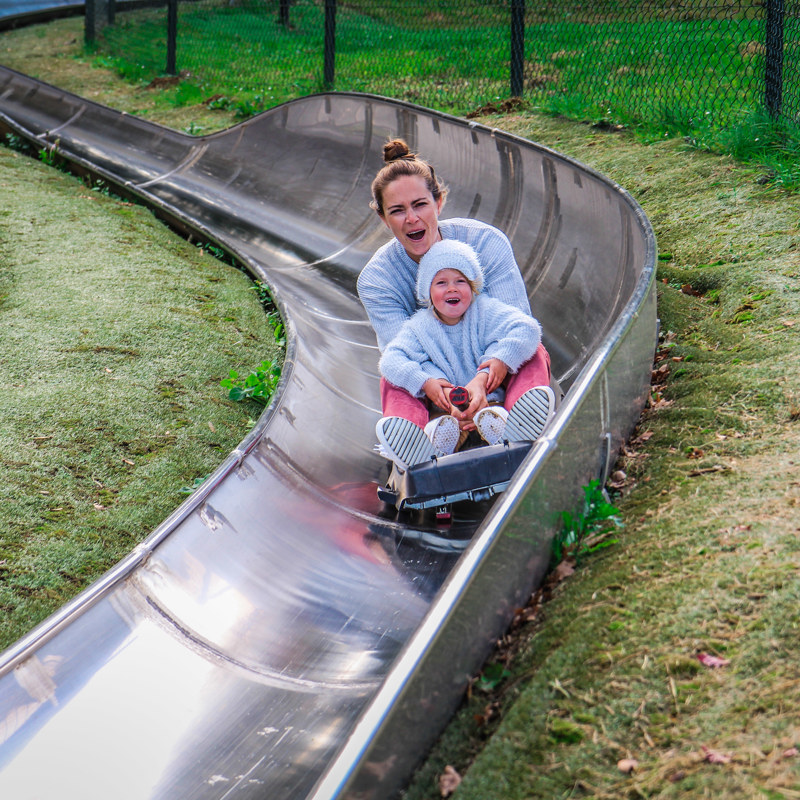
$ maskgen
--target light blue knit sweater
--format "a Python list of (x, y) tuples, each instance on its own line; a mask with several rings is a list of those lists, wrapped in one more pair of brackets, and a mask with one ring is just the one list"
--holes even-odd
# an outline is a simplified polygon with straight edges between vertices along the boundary
[[(382, 351), (419, 307), (415, 294), (418, 265), (408, 255), (398, 240), (393, 239), (378, 249), (359, 275), (356, 289), (377, 337), (378, 347)], [(472, 246), (480, 259), (484, 274), (484, 293), (517, 308), (527, 315), (531, 314), (526, 288), (508, 238), (497, 228), (476, 220), (455, 218), (438, 222), (443, 239), (458, 239)]]
[(424, 395), (422, 387), (429, 377), (443, 377), (453, 384), (463, 386), (475, 377), (479, 365), (490, 358), (499, 358), (513, 373), (533, 356), (541, 341), (541, 327), (537, 320), (496, 299), (480, 294), (474, 298), (467, 311), (456, 325), (443, 324), (431, 308), (421, 309), (403, 325), (401, 330), (385, 349), (379, 364), (381, 374), (391, 383), (404, 389), (414, 396), (420, 397)]

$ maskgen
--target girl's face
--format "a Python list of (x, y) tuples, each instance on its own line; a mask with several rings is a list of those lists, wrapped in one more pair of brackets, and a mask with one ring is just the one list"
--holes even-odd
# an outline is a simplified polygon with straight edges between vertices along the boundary
[(441, 239), (438, 228), (438, 219), (443, 203), (443, 197), (435, 201), (422, 176), (400, 176), (385, 188), (383, 194), (383, 220), (391, 232), (400, 242), (412, 260), (418, 263), (422, 257), (436, 241)]
[(472, 288), (466, 278), (460, 271), (448, 268), (437, 272), (432, 282), (430, 292), (431, 302), (439, 317), (445, 324), (453, 325), (459, 322), (471, 303), (472, 297)]

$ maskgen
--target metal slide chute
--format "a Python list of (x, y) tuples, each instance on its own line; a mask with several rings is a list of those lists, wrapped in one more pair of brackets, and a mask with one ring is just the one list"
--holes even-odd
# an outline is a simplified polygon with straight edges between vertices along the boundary
[[(643, 212), (625, 191), (594, 171), (543, 147), (508, 134), (397, 101), (361, 94), (324, 94), (293, 101), (223, 132), (197, 139), (109, 109), (0, 67), (0, 129), (58, 149), (69, 162), (149, 204), (157, 214), (189, 235), (221, 245), (273, 290), (290, 334), (280, 390), (254, 429), (211, 478), (117, 567), (0, 657), (0, 796), (16, 798), (147, 799), (392, 797), (451, 713), (471, 674), (543, 574), (558, 512), (579, 502), (582, 486), (605, 472), (646, 399), (656, 332), (653, 234)], [(421, 517), (412, 523), (385, 517), (376, 491), (387, 465), (372, 449), (379, 409), (376, 341), (355, 293), (357, 273), (388, 234), (367, 203), (384, 140), (397, 134), (434, 162), (450, 186), (446, 216), (474, 215), (509, 231), (565, 397), (555, 418), (486, 515), (448, 533)]]

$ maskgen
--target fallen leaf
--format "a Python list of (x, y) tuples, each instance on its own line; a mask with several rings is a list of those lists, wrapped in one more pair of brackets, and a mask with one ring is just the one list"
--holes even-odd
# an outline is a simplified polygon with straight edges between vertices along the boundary
[(652, 378), (655, 380), (666, 377), (669, 373), (669, 367), (667, 364), (663, 364), (656, 369), (652, 371)]
[(565, 558), (554, 568), (549, 577), (552, 583), (555, 584), (562, 581), (573, 574), (575, 570), (575, 564), (574, 559), (569, 558)]
[(712, 668), (716, 668), (726, 666), (731, 662), (727, 659), (701, 652), (697, 654), (697, 659), (705, 666)]
[(439, 789), (442, 797), (446, 798), (450, 796), (460, 784), (462, 779), (458, 772), (452, 766), (448, 765), (439, 779)]
[(638, 760), (631, 758), (626, 758), (618, 761), (617, 766), (620, 771), (626, 774), (630, 774), (635, 771), (638, 767)]
[(800, 751), (799, 751), (797, 747), (792, 747), (785, 750), (782, 754), (782, 758), (787, 758), (797, 756)]
[(727, 764), (731, 762), (732, 756), (728, 754), (721, 753), (706, 747), (707, 746), (701, 746), (704, 756), (704, 760), (713, 764)]
[(670, 400), (657, 399), (653, 402), (651, 402), (650, 407), (653, 410), (657, 410), (661, 409), (666, 408), (672, 405), (674, 401)]

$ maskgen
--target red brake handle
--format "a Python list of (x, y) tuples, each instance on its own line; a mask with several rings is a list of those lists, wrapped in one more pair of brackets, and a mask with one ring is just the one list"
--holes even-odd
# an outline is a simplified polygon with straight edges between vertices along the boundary
[(457, 386), (450, 389), (449, 397), (451, 404), (461, 411), (467, 410), (470, 400), (469, 394), (465, 387)]

